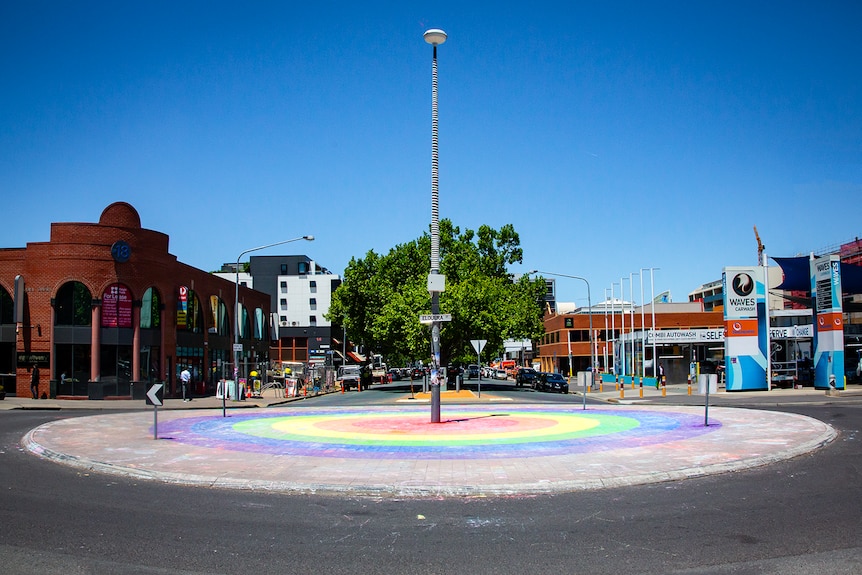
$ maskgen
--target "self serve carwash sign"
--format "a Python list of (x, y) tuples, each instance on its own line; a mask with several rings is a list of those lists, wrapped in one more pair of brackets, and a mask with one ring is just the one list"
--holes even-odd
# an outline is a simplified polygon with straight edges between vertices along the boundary
[(763, 269), (759, 267), (726, 267), (723, 273), (723, 282), (725, 337), (726, 385), (727, 391), (744, 391), (767, 390), (767, 344), (766, 291)]
[(838, 389), (844, 389), (844, 346), (841, 272), (839, 255), (833, 255), (811, 259), (811, 280), (812, 292), (815, 302), (815, 320), (814, 349), (815, 389), (828, 389), (831, 383)]

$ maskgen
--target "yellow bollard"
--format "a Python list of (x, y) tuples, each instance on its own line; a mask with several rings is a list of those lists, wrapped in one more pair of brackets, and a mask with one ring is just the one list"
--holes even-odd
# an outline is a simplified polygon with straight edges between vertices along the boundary
[(623, 385), (622, 384), (619, 388), (620, 395), (620, 399), (624, 399), (625, 395), (625, 386)]
[(692, 394), (691, 378), (689, 375), (688, 380), (688, 395), (691, 396)]
[(660, 381), (662, 393), (662, 397), (666, 397), (666, 384), (664, 376), (660, 376), (661, 382)]

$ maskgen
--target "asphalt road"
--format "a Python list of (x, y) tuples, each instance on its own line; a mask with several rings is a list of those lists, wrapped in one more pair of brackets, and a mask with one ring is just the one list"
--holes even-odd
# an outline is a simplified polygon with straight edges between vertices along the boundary
[[(0, 565), (7, 574), (296, 573), (337, 574), (457, 573), (735, 574), (796, 573), (841, 574), (862, 573), (862, 452), (859, 448), (862, 406), (854, 405), (796, 405), (777, 408), (822, 419), (841, 432), (837, 440), (814, 453), (754, 470), (671, 483), (536, 497), (406, 500), (285, 495), (183, 487), (77, 471), (24, 453), (18, 443), (26, 431), (52, 419), (88, 415), (79, 411), (0, 411)], [(301, 402), (297, 407), (374, 400), (374, 392), (350, 396), (327, 396)], [(558, 401), (562, 397), (535, 393), (523, 395), (535, 401)]]

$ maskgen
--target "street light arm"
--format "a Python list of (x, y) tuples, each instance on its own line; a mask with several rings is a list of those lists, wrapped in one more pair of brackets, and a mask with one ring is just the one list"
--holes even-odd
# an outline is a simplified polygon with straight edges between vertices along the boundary
[(237, 258), (237, 265), (244, 254), (264, 249), (297, 241), (301, 240), (312, 241), (315, 239), (313, 235), (308, 235), (304, 236), (281, 241), (249, 249), (241, 252)]
[[(241, 257), (248, 253), (301, 240), (314, 241), (314, 235), (306, 235), (299, 237), (290, 239), (252, 248), (241, 252), (237, 258), (235, 270), (235, 295), (234, 310), (235, 314), (234, 323), (234, 349), (233, 353), (234, 357), (234, 382), (238, 381), (239, 369), (239, 352), (236, 348), (239, 341), (239, 335), (242, 323), (241, 310), (242, 309), (239, 298), (239, 266)], [(226, 417), (225, 402), (226, 390), (222, 389), (222, 405), (223, 417)]]

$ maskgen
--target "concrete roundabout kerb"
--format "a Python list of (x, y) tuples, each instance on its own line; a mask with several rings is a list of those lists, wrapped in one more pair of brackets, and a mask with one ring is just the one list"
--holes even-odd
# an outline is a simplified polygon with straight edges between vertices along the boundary
[(27, 433), (22, 444), (32, 453), (63, 464), (94, 471), (186, 485), (293, 493), (415, 497), (519, 495), (567, 492), (683, 479), (761, 466), (807, 453), (832, 441), (838, 435), (832, 427), (816, 419), (794, 414), (734, 408), (711, 408), (706, 426), (703, 408), (640, 406), (599, 407), (483, 405), (447, 407), (440, 423), (430, 423), (426, 407), (288, 408), (242, 409), (225, 418), (216, 410), (160, 411), (156, 440), (150, 411), (71, 418), (47, 423)]

